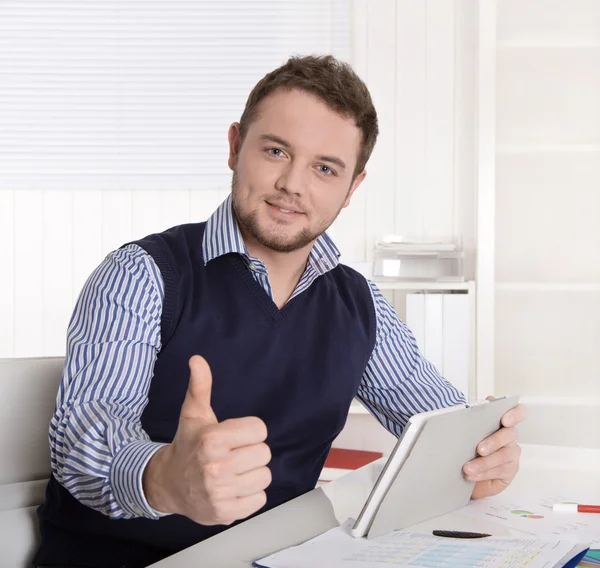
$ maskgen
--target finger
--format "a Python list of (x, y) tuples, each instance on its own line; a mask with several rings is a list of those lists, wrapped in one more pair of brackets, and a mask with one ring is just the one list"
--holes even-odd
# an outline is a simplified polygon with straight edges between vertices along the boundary
[[(228, 465), (232, 450), (243, 447), (256, 445), (266, 439), (266, 427), (263, 421), (255, 417), (245, 417), (237, 419), (229, 419), (217, 424), (209, 426), (205, 424), (196, 439), (199, 458), (206, 463), (219, 461), (218, 468), (229, 472)], [(217, 467), (217, 463), (212, 465)]]
[(246, 497), (265, 490), (270, 484), (272, 480), (272, 474), (268, 467), (261, 467), (240, 475), (236, 475), (223, 479), (221, 483), (215, 485), (210, 491), (210, 501), (216, 505), (222, 501), (227, 501), (241, 497)]
[(467, 479), (474, 479), (475, 477), (504, 464), (519, 460), (521, 453), (521, 447), (517, 444), (512, 444), (501, 449), (486, 457), (477, 458), (464, 465), (463, 470)]
[(219, 423), (219, 431), (226, 440), (231, 449), (257, 444), (265, 441), (268, 433), (264, 421), (257, 417), (244, 417), (242, 418), (229, 419)]
[(487, 470), (476, 476), (466, 478), (471, 481), (501, 480), (508, 484), (513, 480), (519, 469), (519, 464), (518, 459), (514, 461), (508, 462), (494, 468)]
[(503, 447), (515, 443), (518, 437), (518, 433), (515, 427), (510, 428), (501, 428), (480, 442), (477, 448), (477, 452), (482, 456), (489, 455)]
[(517, 406), (509, 411), (502, 417), (501, 422), (503, 426), (508, 427), (513, 427), (522, 422), (527, 418), (527, 407), (519, 403)]
[(201, 437), (199, 446), (202, 451), (202, 457), (204, 461), (202, 468), (205, 475), (210, 478), (224, 480), (267, 465), (270, 461), (271, 455), (269, 447), (263, 443), (237, 448), (231, 451), (227, 445), (227, 441), (218, 430), (204, 431)]
[(217, 503), (214, 507), (214, 523), (219, 524), (228, 525), (237, 520), (244, 519), (261, 509), (266, 503), (266, 494), (263, 490), (248, 496), (234, 498)]
[(503, 491), (509, 484), (500, 479), (495, 479), (491, 480), (480, 481), (476, 483), (472, 494), (472, 498), (475, 499), (492, 496), (497, 494)]
[(233, 474), (241, 474), (266, 465), (271, 461), (271, 452), (269, 447), (264, 443), (251, 445), (234, 449), (230, 454), (229, 466)]
[(217, 419), (213, 411), (210, 403), (212, 386), (212, 375), (208, 364), (205, 359), (198, 355), (195, 355), (189, 359), (190, 375), (189, 384), (180, 414), (180, 420), (194, 420), (197, 425), (204, 426), (218, 423)]
[(271, 470), (267, 467), (260, 467), (237, 477), (237, 497), (246, 497), (265, 490), (271, 484), (272, 478)]
[(246, 497), (240, 497), (236, 499), (236, 519), (244, 519), (261, 509), (267, 503), (266, 493), (262, 491)]

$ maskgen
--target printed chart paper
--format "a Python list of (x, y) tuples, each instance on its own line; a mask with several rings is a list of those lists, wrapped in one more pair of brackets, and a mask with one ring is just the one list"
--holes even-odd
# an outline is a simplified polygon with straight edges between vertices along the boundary
[(274, 554), (256, 562), (255, 566), (266, 568), (297, 568), (301, 566), (316, 568), (379, 568), (383, 565), (400, 567), (423, 568), (551, 568), (567, 556), (571, 558), (588, 546), (576, 546), (571, 542), (525, 538), (490, 537), (482, 539), (448, 539), (422, 533), (399, 531), (371, 539), (356, 539), (348, 534), (348, 523), (345, 524), (303, 544)]
[(556, 537), (573, 542), (585, 542), (592, 543), (592, 548), (600, 548), (600, 514), (572, 513), (555, 513), (552, 509), (553, 503), (579, 502), (574, 499), (562, 496), (552, 496), (537, 498), (532, 498), (525, 495), (507, 497), (500, 495), (491, 498), (471, 501), (469, 505), (458, 511), (462, 514), (482, 518), (520, 531), (526, 534), (547, 537)]

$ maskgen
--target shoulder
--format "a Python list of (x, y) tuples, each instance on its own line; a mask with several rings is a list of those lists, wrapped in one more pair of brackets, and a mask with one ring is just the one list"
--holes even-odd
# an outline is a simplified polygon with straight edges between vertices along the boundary
[(347, 265), (340, 262), (332, 272), (337, 273), (338, 277), (342, 278), (359, 285), (367, 292), (373, 302), (374, 303), (387, 302), (376, 284), (370, 280), (366, 278), (363, 274)]
[(178, 277), (185, 273), (187, 268), (203, 260), (202, 246), (205, 222), (178, 225), (161, 232), (148, 235), (123, 246), (136, 245), (144, 250), (152, 257), (166, 281), (175, 281)]
[(141, 285), (147, 284), (149, 286), (162, 288), (162, 283), (157, 265), (147, 251), (135, 243), (129, 243), (107, 254), (103, 260), (90, 275), (88, 283), (98, 285), (105, 282), (110, 282), (110, 289), (116, 289), (120, 285), (125, 287), (132, 284)]
[(368, 304), (372, 306), (373, 302), (373, 295), (369, 281), (358, 271), (344, 264), (340, 263), (328, 273), (335, 282), (340, 292), (346, 291), (353, 294), (360, 293), (367, 300)]
[(157, 250), (168, 251), (175, 253), (181, 250), (192, 251), (196, 251), (201, 249), (206, 222), (177, 225), (159, 233), (153, 233), (133, 242), (147, 251), (151, 254)]

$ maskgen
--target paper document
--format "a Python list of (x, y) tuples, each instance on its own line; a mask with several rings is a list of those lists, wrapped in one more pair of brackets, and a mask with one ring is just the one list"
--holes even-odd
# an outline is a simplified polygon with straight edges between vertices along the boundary
[(381, 568), (382, 564), (400, 567), (420, 568), (550, 568), (564, 565), (565, 561), (586, 549), (583, 545), (576, 546), (572, 543), (556, 540), (542, 540), (530, 538), (491, 537), (480, 539), (452, 539), (405, 531), (397, 531), (371, 539), (355, 538), (349, 535), (349, 522), (301, 545), (284, 550), (257, 561), (254, 566), (269, 568), (297, 568), (301, 567), (322, 568)]
[(533, 498), (525, 495), (510, 496), (498, 495), (490, 498), (470, 501), (469, 505), (459, 510), (461, 514), (486, 519), (495, 523), (515, 529), (530, 535), (549, 537), (556, 537), (573, 542), (586, 542), (591, 543), (593, 548), (600, 548), (600, 514), (570, 513), (555, 513), (552, 509), (553, 503), (580, 502), (572, 498), (561, 496), (550, 496)]

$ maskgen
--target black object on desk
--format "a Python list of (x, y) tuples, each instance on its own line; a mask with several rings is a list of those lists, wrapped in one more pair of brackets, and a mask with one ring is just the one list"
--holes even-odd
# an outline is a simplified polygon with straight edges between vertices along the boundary
[(461, 531), (441, 530), (433, 530), (433, 535), (436, 536), (451, 538), (461, 538), (465, 539), (482, 538), (491, 536), (490, 534), (482, 533)]

